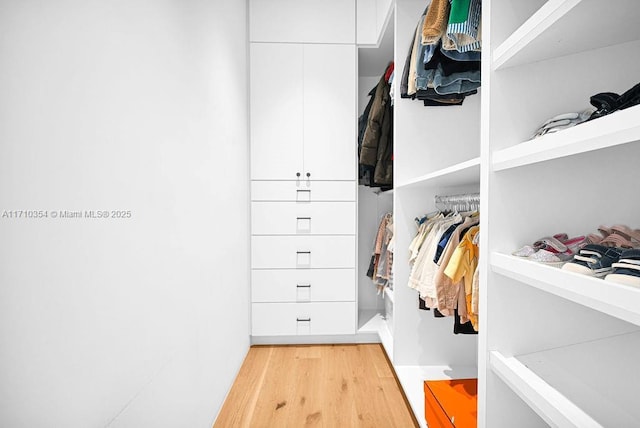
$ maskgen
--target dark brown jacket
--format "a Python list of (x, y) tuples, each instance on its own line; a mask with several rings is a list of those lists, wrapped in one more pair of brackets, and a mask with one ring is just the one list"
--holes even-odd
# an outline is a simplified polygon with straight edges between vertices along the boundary
[(393, 147), (392, 136), (393, 128), (392, 124), (393, 116), (389, 92), (390, 86), (382, 75), (377, 87), (374, 100), (369, 115), (367, 127), (364, 136), (359, 160), (361, 165), (374, 167), (374, 184), (382, 186), (391, 186), (393, 182), (393, 167), (392, 163)]

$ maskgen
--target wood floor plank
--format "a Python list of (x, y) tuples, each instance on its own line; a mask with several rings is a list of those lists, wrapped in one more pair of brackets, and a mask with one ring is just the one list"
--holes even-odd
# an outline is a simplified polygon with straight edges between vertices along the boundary
[(251, 349), (247, 355), (225, 402), (235, 403), (229, 406), (223, 406), (213, 427), (225, 428), (223, 427), (250, 427), (251, 418), (255, 410), (255, 408), (267, 369), (268, 363), (273, 352), (273, 348), (262, 347), (257, 347)]
[(214, 428), (241, 427), (332, 427), (392, 427), (405, 428), (418, 426), (399, 387), (391, 367), (380, 344), (343, 345), (257, 346), (251, 348), (215, 424)]

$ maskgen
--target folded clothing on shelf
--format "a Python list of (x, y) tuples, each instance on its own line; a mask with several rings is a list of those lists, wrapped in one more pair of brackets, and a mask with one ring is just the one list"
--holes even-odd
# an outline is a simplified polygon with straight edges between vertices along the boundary
[(575, 126), (588, 120), (593, 113), (593, 109), (588, 109), (581, 112), (576, 112), (564, 113), (553, 117), (544, 122), (535, 132), (533, 138), (537, 138), (547, 134), (552, 133)]
[(605, 92), (592, 95), (589, 102), (596, 108), (596, 111), (592, 113), (588, 120), (592, 120), (609, 114), (619, 110), (621, 110), (640, 104), (640, 82), (621, 95), (611, 92)]
[(557, 132), (600, 117), (607, 115), (616, 111), (625, 109), (640, 104), (640, 82), (621, 95), (613, 92), (604, 92), (596, 94), (590, 97), (590, 103), (595, 109), (591, 108), (578, 112), (572, 112), (560, 114), (553, 117), (544, 122), (534, 133), (532, 139), (538, 138), (544, 135)]

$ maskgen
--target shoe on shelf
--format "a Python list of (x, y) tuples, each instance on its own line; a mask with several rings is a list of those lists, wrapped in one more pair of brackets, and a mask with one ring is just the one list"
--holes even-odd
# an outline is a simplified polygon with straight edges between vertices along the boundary
[(633, 247), (640, 247), (640, 230), (636, 230), (632, 229), (627, 226), (623, 225), (615, 225), (611, 227), (612, 234), (619, 235), (621, 236), (630, 242)]
[(605, 277), (605, 280), (621, 284), (628, 285), (640, 288), (640, 249), (630, 249), (624, 251), (621, 255), (619, 261), (612, 264), (613, 271)]
[(529, 260), (555, 267), (561, 267), (567, 262), (573, 259), (574, 257), (585, 244), (585, 237), (583, 236), (573, 238), (564, 240), (559, 244), (554, 240), (549, 240), (549, 238), (545, 238), (545, 247), (527, 257)]
[(620, 257), (624, 251), (624, 248), (612, 247), (596, 244), (588, 244), (582, 248), (572, 261), (565, 264), (561, 269), (582, 274), (599, 278), (602, 278), (611, 273), (613, 268), (612, 265), (619, 261)]
[(558, 233), (551, 237), (547, 237), (541, 238), (537, 240), (531, 245), (526, 245), (516, 251), (512, 252), (512, 255), (520, 257), (529, 257), (533, 254), (540, 250), (545, 249), (554, 248), (558, 251), (565, 251), (567, 246), (562, 243), (568, 239), (568, 235), (565, 233)]
[(603, 225), (599, 225), (598, 230), (599, 234), (592, 233), (587, 235), (586, 240), (586, 244), (598, 244), (605, 238), (609, 236), (612, 232), (611, 228)]
[(634, 243), (630, 240), (621, 235), (616, 233), (612, 233), (612, 234), (608, 236), (598, 243), (600, 245), (610, 247), (614, 247), (625, 248), (629, 249), (635, 247)]

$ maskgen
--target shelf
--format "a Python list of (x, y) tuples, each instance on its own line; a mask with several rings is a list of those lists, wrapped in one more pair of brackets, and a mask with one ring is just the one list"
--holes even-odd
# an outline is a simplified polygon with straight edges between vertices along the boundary
[[(621, 427), (640, 426), (640, 411), (635, 400), (637, 384), (640, 380), (640, 373), (637, 369), (637, 356), (640, 349), (640, 332), (633, 332), (603, 339), (576, 344), (513, 357), (506, 356), (496, 351), (491, 351), (489, 361), (491, 369), (519, 396), (548, 423), (553, 426), (590, 427), (610, 426)], [(603, 366), (604, 361), (613, 362)]]
[(377, 334), (390, 360), (392, 360), (393, 338), (387, 321), (379, 310), (360, 310), (358, 322), (359, 326), (357, 333), (360, 334), (366, 334), (373, 333)]
[(598, 119), (580, 124), (574, 127), (513, 146), (493, 153), (492, 161), (494, 172), (550, 160), (615, 146), (640, 140), (640, 105), (619, 111)]
[(491, 256), (490, 262), (493, 271), (497, 273), (522, 282), (528, 285), (617, 318), (640, 326), (640, 289), (578, 274), (547, 266), (517, 257), (494, 252)]
[(480, 177), (480, 158), (478, 157), (449, 167), (444, 169), (409, 180), (396, 186), (397, 189), (411, 189), (425, 187), (460, 186), (470, 184), (475, 184), (479, 183)]
[(584, 428), (591, 427), (601, 427), (592, 418), (534, 373), (514, 357), (506, 357), (493, 350), (490, 354), (490, 367), (503, 381), (544, 420), (551, 426)]
[(394, 369), (412, 409), (417, 418), (421, 428), (426, 428), (425, 414), (424, 409), (424, 380), (441, 380), (456, 379), (477, 378), (478, 372), (476, 367), (425, 366), (408, 366), (394, 365)]
[(385, 321), (382, 317), (382, 315), (379, 310), (371, 309), (373, 310), (360, 310), (358, 314), (358, 333), (378, 333), (382, 325)]
[(549, 0), (521, 26), (493, 51), (493, 66), (495, 70), (521, 65), (623, 43), (640, 39), (640, 28), (637, 24), (636, 0), (619, 0), (614, 4), (605, 1), (585, 0)]

